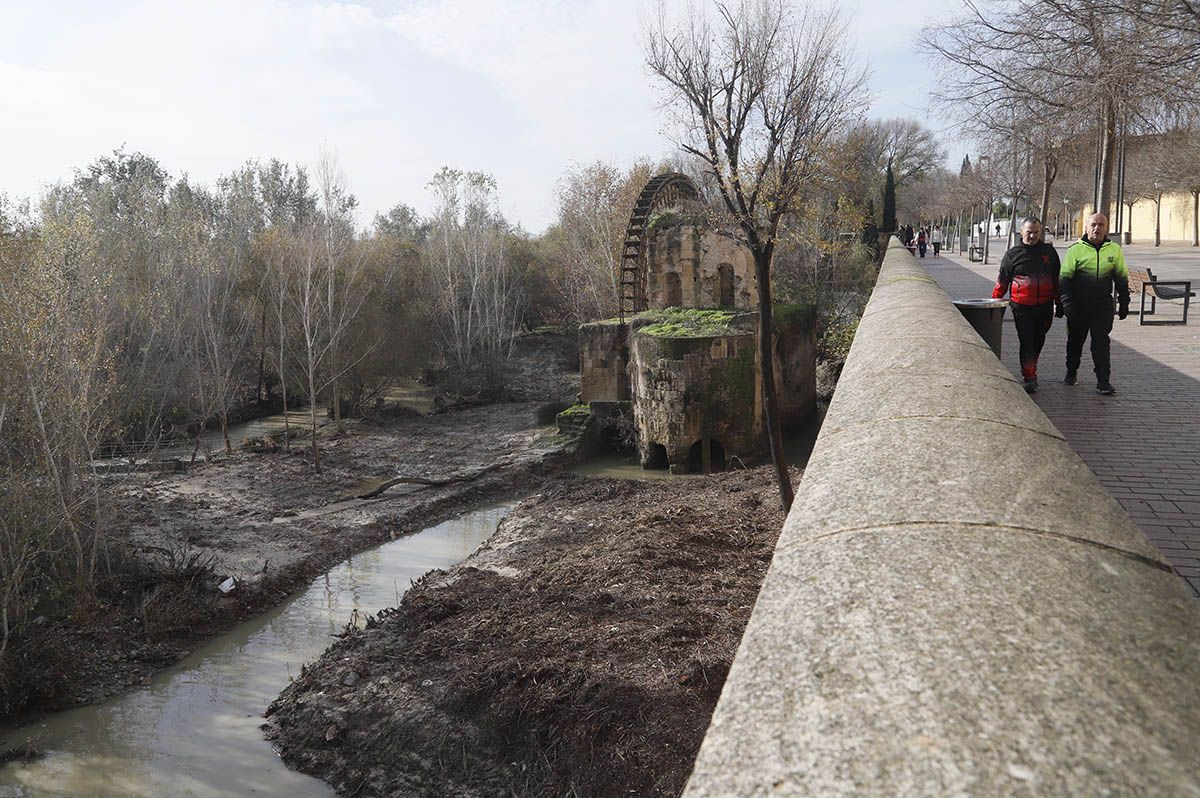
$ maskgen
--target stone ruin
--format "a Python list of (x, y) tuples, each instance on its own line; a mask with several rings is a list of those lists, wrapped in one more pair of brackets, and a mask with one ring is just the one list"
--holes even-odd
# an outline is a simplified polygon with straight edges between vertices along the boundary
[[(768, 456), (763, 397), (759, 387), (758, 294), (752, 253), (738, 242), (689, 219), (685, 207), (699, 195), (687, 176), (672, 173), (654, 177), (640, 195), (628, 228), (622, 266), (621, 316), (580, 326), (581, 403), (560, 415), (560, 424), (598, 424), (615, 415), (632, 419), (640, 462), (644, 468), (669, 468), (673, 473), (706, 472), (723, 469), (734, 457), (749, 465)], [(784, 431), (802, 424), (815, 409), (815, 315), (811, 306), (776, 305), (772, 348)]]

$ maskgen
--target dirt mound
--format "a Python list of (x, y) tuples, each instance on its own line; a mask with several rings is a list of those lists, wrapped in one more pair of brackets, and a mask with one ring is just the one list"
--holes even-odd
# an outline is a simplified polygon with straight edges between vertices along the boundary
[(562, 477), (519, 506), (482, 549), (457, 568), (428, 575), (410, 588), (398, 609), (366, 630), (352, 632), (309, 668), (271, 705), (267, 729), (289, 765), (328, 780), (343, 794), (360, 796), (625, 795), (677, 795), (684, 785), (764, 575), (782, 519), (768, 469), (655, 483)]

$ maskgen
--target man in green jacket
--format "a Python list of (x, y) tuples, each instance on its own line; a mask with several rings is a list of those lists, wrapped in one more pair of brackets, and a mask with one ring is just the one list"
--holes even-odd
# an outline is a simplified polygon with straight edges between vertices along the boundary
[(1108, 219), (1104, 214), (1096, 213), (1087, 218), (1084, 237), (1067, 248), (1060, 272), (1060, 286), (1063, 311), (1067, 317), (1068, 335), (1065, 384), (1076, 386), (1084, 341), (1091, 335), (1091, 351), (1097, 382), (1096, 391), (1104, 396), (1116, 393), (1110, 382), (1110, 334), (1113, 323), (1112, 297), (1114, 284), (1118, 298), (1119, 319), (1127, 318), (1130, 298), (1127, 268), (1120, 245), (1107, 239)]

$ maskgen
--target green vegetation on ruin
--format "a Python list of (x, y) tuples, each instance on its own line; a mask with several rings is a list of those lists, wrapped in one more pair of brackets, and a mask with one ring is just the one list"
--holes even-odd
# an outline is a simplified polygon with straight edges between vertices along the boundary
[(694, 338), (711, 337), (728, 333), (732, 330), (731, 323), (739, 313), (735, 311), (716, 309), (666, 308), (668, 309), (644, 311), (637, 318), (653, 322), (641, 328), (637, 332), (660, 338)]
[(583, 416), (590, 415), (590, 405), (586, 404), (575, 404), (565, 409), (558, 414), (560, 416)]

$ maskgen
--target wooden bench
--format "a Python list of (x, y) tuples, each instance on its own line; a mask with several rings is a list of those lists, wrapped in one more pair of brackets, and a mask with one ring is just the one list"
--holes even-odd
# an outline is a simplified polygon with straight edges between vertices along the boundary
[[(1138, 291), (1141, 296), (1139, 317), (1141, 325), (1163, 325), (1186, 324), (1190, 298), (1196, 295), (1191, 290), (1191, 281), (1166, 281), (1158, 279), (1149, 268), (1144, 270), (1138, 269), (1129, 269), (1129, 286), (1131, 293)], [(1148, 321), (1145, 317), (1155, 314), (1157, 300), (1169, 301), (1183, 299), (1183, 320), (1160, 320)], [(1150, 297), (1150, 309), (1146, 308), (1146, 298)]]

